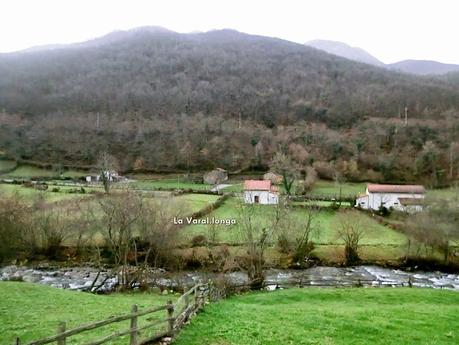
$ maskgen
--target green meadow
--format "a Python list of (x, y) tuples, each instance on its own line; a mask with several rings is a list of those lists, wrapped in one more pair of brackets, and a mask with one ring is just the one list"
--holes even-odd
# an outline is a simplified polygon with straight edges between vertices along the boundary
[(385, 288), (306, 288), (282, 290), (271, 292), (254, 292), (239, 296), (233, 296), (225, 300), (208, 305), (191, 323), (180, 332), (174, 345), (271, 345), (286, 344), (297, 345), (301, 344), (336, 345), (414, 345), (451, 345), (459, 343), (459, 296), (457, 292), (431, 289)]
[[(84, 324), (130, 313), (133, 304), (137, 304), (140, 310), (166, 304), (169, 299), (174, 300), (178, 297), (174, 295), (166, 296), (154, 293), (115, 293), (107, 295), (98, 295), (55, 288), (36, 284), (17, 282), (0, 282), (0, 345), (12, 345), (19, 334), (22, 343), (28, 342), (56, 334), (57, 325), (61, 321), (65, 321), (67, 329), (73, 328)], [(113, 324), (69, 338), (66, 344), (74, 345), (99, 339), (116, 331), (129, 329), (129, 320)], [(166, 310), (139, 319), (139, 327), (155, 320), (166, 318)], [(116, 345), (124, 345), (128, 343), (128, 337), (125, 336), (109, 343)]]

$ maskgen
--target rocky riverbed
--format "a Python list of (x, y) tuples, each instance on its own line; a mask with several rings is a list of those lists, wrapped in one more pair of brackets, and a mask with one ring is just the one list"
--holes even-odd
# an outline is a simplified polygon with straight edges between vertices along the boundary
[[(329, 287), (352, 286), (398, 287), (405, 286), (437, 288), (449, 289), (459, 291), (459, 274), (450, 274), (439, 272), (408, 272), (396, 269), (383, 268), (376, 266), (360, 266), (344, 268), (320, 266), (301, 270), (285, 270), (271, 269), (266, 271), (266, 289), (272, 289), (296, 286), (325, 286)], [(103, 270), (98, 274), (98, 269), (91, 267), (72, 267), (68, 268), (11, 266), (0, 267), (0, 281), (16, 280), (43, 284), (59, 288), (88, 291), (96, 280), (94, 286), (101, 285), (100, 292), (111, 292), (117, 286), (117, 278), (113, 277), (109, 269)], [(196, 271), (169, 273), (162, 271), (156, 271), (151, 276), (149, 284), (164, 289), (172, 289), (180, 287), (190, 287), (198, 282), (223, 277), (216, 274)], [(240, 272), (231, 272), (223, 276), (227, 283), (234, 285), (242, 285), (248, 282), (247, 274)]]

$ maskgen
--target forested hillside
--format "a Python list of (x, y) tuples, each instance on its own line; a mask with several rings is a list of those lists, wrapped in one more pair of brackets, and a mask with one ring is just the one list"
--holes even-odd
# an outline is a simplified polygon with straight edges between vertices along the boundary
[[(27, 159), (55, 164), (94, 165), (101, 151), (108, 151), (119, 159), (123, 170), (199, 170), (220, 166), (233, 170), (267, 167), (275, 151), (285, 151), (302, 167), (313, 166), (322, 177), (332, 178), (337, 172), (346, 179), (403, 180), (425, 180), (434, 184), (453, 179), (458, 173), (459, 152), (454, 141), (459, 141), (459, 86), (447, 80), (410, 76), (346, 60), (306, 46), (272, 38), (249, 35), (230, 30), (191, 34), (180, 34), (157, 28), (144, 28), (126, 32), (116, 32), (89, 42), (50, 49), (0, 55), (0, 149), (17, 159)], [(404, 123), (405, 107), (408, 108), (408, 123)]]

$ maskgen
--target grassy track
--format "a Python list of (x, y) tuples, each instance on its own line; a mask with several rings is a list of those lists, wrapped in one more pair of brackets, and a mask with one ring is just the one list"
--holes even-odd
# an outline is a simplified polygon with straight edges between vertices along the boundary
[(459, 344), (459, 293), (439, 290), (401, 288), (333, 289), (308, 288), (310, 289), (293, 289), (273, 292), (255, 293), (235, 297), (207, 306), (179, 335), (175, 345), (266, 345), (289, 344), (359, 345), (375, 344), (388, 345), (437, 344), (435, 345)]
[(178, 178), (173, 179), (169, 179), (147, 180), (139, 180), (132, 183), (132, 186), (136, 188), (147, 189), (155, 189), (159, 188), (170, 189), (181, 189), (204, 190), (208, 190), (212, 187), (210, 185), (204, 184), (185, 182)]
[[(32, 341), (47, 336), (54, 335), (59, 321), (66, 321), (68, 328), (75, 327), (86, 323), (129, 313), (133, 304), (137, 304), (140, 310), (149, 307), (165, 304), (168, 299), (175, 299), (175, 296), (165, 296), (156, 294), (138, 293), (132, 293), (104, 295), (95, 295), (87, 293), (62, 290), (36, 284), (9, 282), (0, 282), (0, 345), (12, 345), (15, 337), (19, 335), (22, 342)], [(127, 329), (129, 325), (129, 320), (84, 333), (86, 337), (77, 336), (69, 338), (66, 344), (78, 344), (98, 339), (115, 331)], [(166, 318), (166, 311), (150, 315), (153, 319)], [(110, 344), (128, 344), (127, 338), (123, 337), (118, 341), (110, 342)], [(147, 323), (146, 316), (140, 319), (140, 325)]]

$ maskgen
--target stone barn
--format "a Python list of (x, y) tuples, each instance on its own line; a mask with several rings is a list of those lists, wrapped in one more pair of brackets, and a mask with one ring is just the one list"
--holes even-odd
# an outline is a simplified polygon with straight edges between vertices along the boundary
[(203, 176), (203, 180), (205, 184), (214, 185), (219, 184), (227, 180), (228, 180), (228, 174), (226, 170), (219, 168), (216, 169), (211, 171), (207, 173)]
[(263, 175), (263, 179), (271, 181), (271, 183), (277, 185), (282, 183), (283, 179), (284, 178), (280, 175), (273, 172), (268, 172)]
[(245, 203), (252, 204), (268, 204), (266, 205), (274, 204), (278, 204), (279, 200), (279, 195), (277, 187), (273, 186), (270, 180), (246, 180), (244, 183), (244, 199)]

